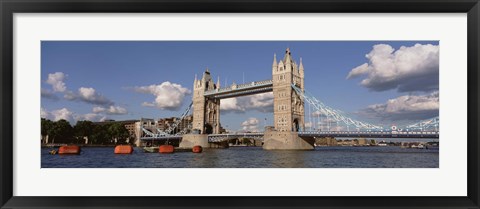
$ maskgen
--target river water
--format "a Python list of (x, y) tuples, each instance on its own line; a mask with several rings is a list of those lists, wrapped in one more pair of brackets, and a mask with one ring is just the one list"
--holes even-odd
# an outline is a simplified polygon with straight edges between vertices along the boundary
[(126, 155), (115, 155), (113, 147), (82, 147), (81, 155), (51, 155), (47, 152), (52, 148), (42, 148), (41, 168), (439, 168), (439, 151), (435, 150), (402, 148), (397, 146), (376, 147), (317, 147), (311, 151), (270, 151), (264, 150), (260, 147), (231, 147), (227, 149), (204, 149), (203, 153), (179, 152), (171, 154), (149, 153), (144, 153), (141, 148), (135, 148), (134, 154)]

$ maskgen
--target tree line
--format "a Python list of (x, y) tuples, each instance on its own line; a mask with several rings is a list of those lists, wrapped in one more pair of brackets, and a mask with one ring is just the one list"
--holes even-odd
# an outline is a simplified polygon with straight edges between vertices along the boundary
[(129, 132), (122, 123), (114, 122), (109, 123), (97, 124), (87, 120), (83, 121), (79, 121), (72, 127), (69, 122), (63, 119), (56, 121), (52, 121), (41, 117), (41, 127), (42, 143), (55, 143), (78, 144), (84, 144), (86, 143), (94, 145), (128, 144), (134, 144), (134, 136), (130, 136)]

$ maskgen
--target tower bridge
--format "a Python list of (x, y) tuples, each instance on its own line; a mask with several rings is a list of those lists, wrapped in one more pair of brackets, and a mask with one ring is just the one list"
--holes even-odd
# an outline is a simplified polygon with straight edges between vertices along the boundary
[[(222, 143), (234, 137), (244, 136), (264, 140), (263, 149), (282, 149), (305, 150), (313, 149), (314, 137), (358, 137), (381, 138), (438, 138), (438, 127), (439, 121), (438, 117), (407, 126), (405, 131), (398, 130), (384, 131), (388, 128), (353, 119), (347, 116), (342, 112), (327, 106), (305, 90), (304, 80), (305, 76), (302, 58), (298, 64), (292, 57), (291, 52), (287, 47), (283, 58), (278, 61), (276, 55), (274, 55), (272, 67), (272, 79), (257, 81), (241, 84), (234, 84), (221, 88), (219, 79), (215, 84), (208, 68), (199, 80), (194, 76), (192, 103), (182, 116), (183, 119), (192, 108), (193, 121), (191, 128), (193, 133), (172, 135), (169, 131), (156, 134), (145, 132), (148, 136), (142, 139), (154, 139), (163, 140), (169, 137), (177, 139), (181, 137), (180, 146), (187, 147), (198, 145), (209, 147), (210, 143)], [(262, 133), (256, 133), (224, 134), (220, 133), (220, 104), (222, 99), (251, 95), (273, 91), (273, 109), (274, 127), (267, 129)], [(309, 111), (312, 107), (319, 115), (323, 115), (327, 120), (346, 125), (348, 131), (305, 131), (305, 102), (307, 102)], [(436, 130), (427, 132), (427, 128)], [(355, 131), (349, 131), (350, 126)]]

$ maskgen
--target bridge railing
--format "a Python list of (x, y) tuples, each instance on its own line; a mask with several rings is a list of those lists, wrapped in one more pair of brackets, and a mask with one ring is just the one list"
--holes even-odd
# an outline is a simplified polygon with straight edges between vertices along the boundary
[(405, 132), (407, 131), (402, 132), (394, 131), (308, 131), (306, 132), (298, 132), (299, 136), (308, 136), (313, 137), (317, 136), (322, 137), (328, 136), (333, 137), (373, 137), (394, 138), (439, 138), (439, 131), (413, 131)]
[(325, 133), (340, 134), (338, 133), (345, 134), (370, 134), (368, 133), (375, 134), (437, 134), (440, 132), (438, 131), (303, 131), (297, 133), (310, 133), (314, 134), (315, 133), (319, 133), (323, 134)]

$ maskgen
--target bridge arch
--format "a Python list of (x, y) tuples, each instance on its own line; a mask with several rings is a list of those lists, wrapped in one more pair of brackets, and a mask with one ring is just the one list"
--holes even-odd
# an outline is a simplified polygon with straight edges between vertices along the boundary
[(293, 124), (293, 131), (297, 132), (300, 131), (300, 125), (298, 119), (294, 119)]

